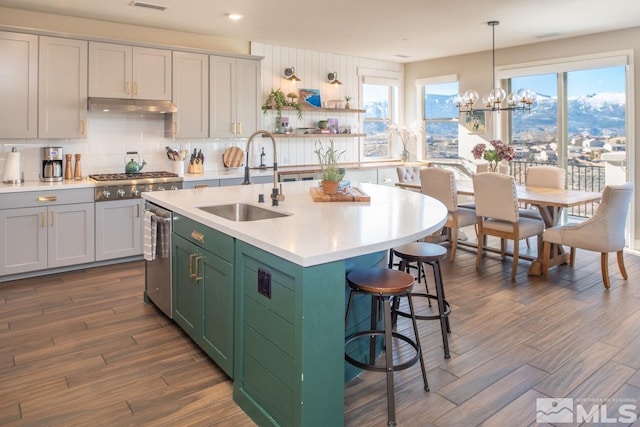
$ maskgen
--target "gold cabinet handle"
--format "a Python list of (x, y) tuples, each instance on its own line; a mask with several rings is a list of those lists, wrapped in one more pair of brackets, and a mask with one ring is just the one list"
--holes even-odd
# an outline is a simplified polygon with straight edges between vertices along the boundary
[(43, 212), (41, 212), (40, 215), (41, 228), (44, 228), (45, 226), (45, 215), (47, 215)]
[(126, 81), (126, 93), (127, 95), (131, 95), (131, 83), (130, 81)]
[(138, 217), (139, 219), (140, 215), (140, 205), (138, 204), (134, 205), (136, 206), (136, 217)]
[(83, 120), (81, 120), (80, 123), (80, 135), (85, 136), (86, 134), (86, 122)]
[(138, 94), (138, 82), (134, 82), (134, 96), (137, 96)]
[(194, 187), (195, 189), (208, 188), (209, 186), (205, 184), (198, 184), (200, 185), (195, 185)]
[(53, 227), (54, 225), (54, 213), (52, 210), (50, 213), (50, 226)]
[(193, 271), (193, 266), (194, 262), (193, 261), (196, 256), (196, 254), (190, 254), (189, 257), (189, 277), (192, 279), (196, 277), (196, 275)]
[(195, 278), (196, 282), (200, 282), (203, 278), (203, 276), (199, 276), (198, 274), (199, 266), (199, 262), (206, 257), (202, 256), (197, 256), (195, 259)]
[(57, 196), (38, 196), (37, 201), (40, 202), (50, 202), (55, 201), (57, 200)]
[(232, 124), (232, 134), (234, 134), (235, 136), (236, 132), (236, 128), (237, 124), (238, 123), (234, 122)]
[(191, 234), (191, 237), (197, 241), (201, 243), (204, 243), (204, 235), (201, 233), (195, 230), (193, 230)]
[(174, 128), (174, 135), (177, 135), (179, 132), (178, 122), (173, 122)]
[(238, 134), (242, 134), (243, 130), (242, 132), (242, 123), (240, 122), (238, 122)]

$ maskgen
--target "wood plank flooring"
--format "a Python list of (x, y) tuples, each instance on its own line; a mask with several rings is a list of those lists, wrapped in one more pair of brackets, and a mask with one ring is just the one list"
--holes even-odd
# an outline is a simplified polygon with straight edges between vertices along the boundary
[[(624, 254), (630, 280), (623, 281), (611, 256), (611, 290), (605, 290), (601, 283), (599, 255), (579, 250), (576, 267), (555, 267), (547, 278), (527, 276), (528, 261), (521, 261), (516, 281), (510, 281), (511, 259), (500, 260), (496, 254), (486, 255), (480, 270), (474, 269), (475, 253), (459, 248), (455, 262), (443, 261), (444, 280), (447, 297), (452, 306), (450, 344), (452, 358), (444, 360), (438, 321), (419, 321), (419, 326), (431, 392), (424, 392), (418, 365), (395, 374), (398, 426), (536, 426), (536, 397), (610, 398), (635, 399), (636, 409), (640, 404), (640, 257)], [(0, 426), (142, 426), (248, 426), (255, 425), (232, 400), (232, 383), (176, 325), (152, 306), (143, 303), (144, 262), (134, 262), (4, 283), (0, 283)], [(367, 371), (346, 386), (345, 426), (385, 426), (387, 419), (385, 375)], [(410, 322), (400, 317), (398, 328), (406, 331)], [(419, 301), (420, 310), (427, 310), (426, 303)], [(610, 403), (610, 414), (618, 404)], [(398, 357), (408, 353), (400, 349)]]

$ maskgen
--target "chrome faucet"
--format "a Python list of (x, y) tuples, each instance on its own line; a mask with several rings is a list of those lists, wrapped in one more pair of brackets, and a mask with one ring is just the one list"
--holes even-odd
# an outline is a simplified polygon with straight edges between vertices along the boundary
[(250, 175), (249, 158), (251, 145), (254, 137), (259, 136), (271, 138), (273, 149), (273, 167), (274, 171), (273, 180), (273, 187), (271, 195), (272, 206), (278, 206), (279, 202), (284, 201), (285, 197), (282, 193), (282, 185), (278, 186), (277, 157), (276, 143), (272, 134), (263, 130), (258, 130), (249, 136), (246, 148), (246, 157), (243, 186), (251, 184)]

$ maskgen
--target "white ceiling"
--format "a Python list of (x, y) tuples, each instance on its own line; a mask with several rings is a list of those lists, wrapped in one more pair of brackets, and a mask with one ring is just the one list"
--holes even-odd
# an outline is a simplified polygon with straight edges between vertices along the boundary
[[(496, 48), (500, 48), (640, 26), (640, 1), (636, 0), (335, 0), (314, 1), (300, 0), (287, 2), (279, 0), (139, 0), (148, 3), (167, 6), (168, 10), (160, 11), (130, 6), (131, 0), (0, 0), (1, 6), (173, 30), (356, 56), (404, 62), (409, 62), (481, 51), (491, 50), (491, 29), (485, 24), (491, 20), (501, 21), (496, 28)], [(230, 22), (224, 15), (231, 12), (241, 13), (246, 17), (238, 22)]]

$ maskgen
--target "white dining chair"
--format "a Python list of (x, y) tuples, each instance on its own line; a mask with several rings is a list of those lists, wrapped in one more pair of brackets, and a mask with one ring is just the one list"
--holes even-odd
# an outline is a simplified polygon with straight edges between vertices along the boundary
[(417, 166), (400, 166), (396, 168), (398, 178), (398, 182), (403, 183), (419, 183), (420, 177), (420, 171), (421, 167)]
[(444, 226), (447, 230), (447, 235), (451, 247), (450, 260), (454, 260), (457, 248), (458, 234), (458, 228), (476, 224), (476, 219), (475, 210), (466, 208), (462, 209), (458, 208), (456, 183), (454, 173), (450, 170), (433, 167), (423, 168), (420, 172), (421, 192), (438, 200), (444, 204), (448, 211), (448, 215), (447, 220)]
[(627, 276), (623, 256), (623, 251), (625, 244), (625, 227), (627, 214), (633, 190), (632, 182), (619, 185), (610, 185), (605, 187), (600, 204), (592, 217), (580, 223), (553, 227), (545, 230), (543, 237), (544, 242), (543, 255), (543, 274), (547, 276), (550, 259), (552, 244), (556, 244), (570, 246), (570, 266), (574, 265), (576, 248), (584, 249), (601, 253), (601, 271), (603, 283), (606, 289), (610, 287), (610, 283), (608, 271), (608, 252), (616, 252), (618, 264), (622, 277), (626, 280)]
[(490, 235), (501, 238), (501, 255), (503, 259), (506, 251), (506, 244), (505, 239), (513, 240), (513, 262), (511, 278), (513, 280), (517, 272), (519, 256), (519, 240), (538, 235), (538, 248), (540, 252), (542, 245), (542, 235), (544, 228), (544, 222), (539, 219), (520, 217), (515, 182), (512, 176), (498, 173), (479, 173), (473, 176), (473, 182), (476, 207), (478, 242), (476, 268), (480, 267), (485, 242), (485, 236)]

